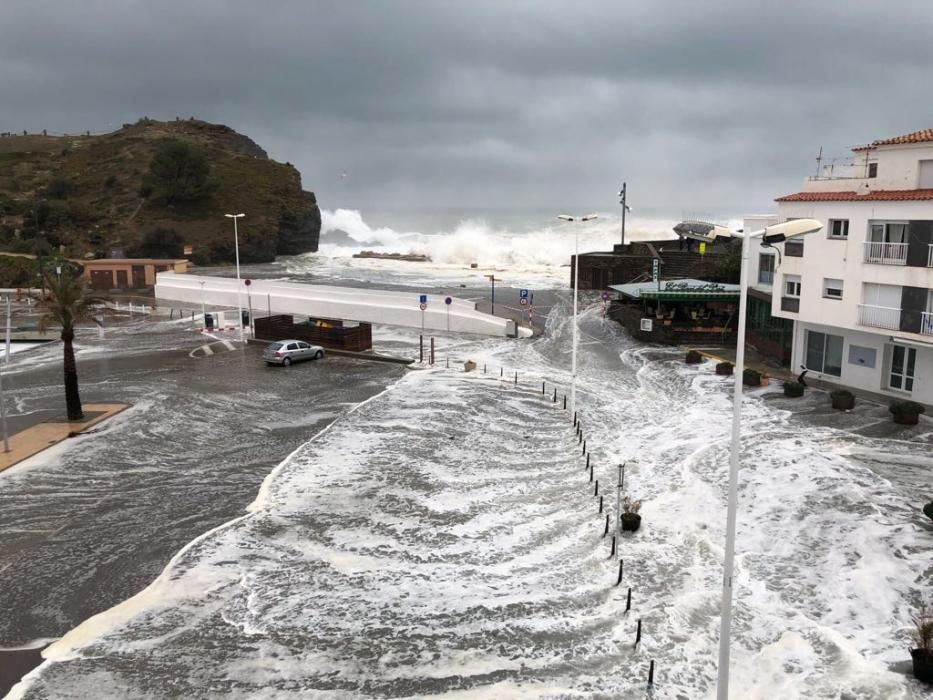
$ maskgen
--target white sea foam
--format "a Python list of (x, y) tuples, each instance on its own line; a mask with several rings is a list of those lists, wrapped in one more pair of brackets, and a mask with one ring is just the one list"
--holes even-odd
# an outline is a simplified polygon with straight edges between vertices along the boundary
[[(323, 210), (319, 253), (288, 258), (287, 267), (290, 273), (316, 272), (335, 277), (358, 278), (364, 270), (369, 281), (442, 286), (457, 283), (479, 286), (487, 284), (483, 275), (502, 271), (505, 284), (522, 282), (538, 289), (550, 289), (565, 286), (568, 266), (579, 234), (579, 252), (612, 250), (620, 235), (620, 221), (617, 215), (605, 214), (593, 221), (570, 223), (554, 220), (523, 230), (509, 230), (478, 219), (463, 220), (451, 231), (423, 232), (401, 232), (385, 227), (370, 227), (359, 211), (339, 209), (333, 211)], [(626, 241), (649, 240), (674, 240), (673, 220), (629, 218), (626, 228)], [(352, 255), (363, 250), (385, 253), (421, 254), (431, 258), (431, 264), (373, 259), (353, 259)]]
[[(636, 346), (593, 305), (584, 311), (578, 398), (588, 449), (604, 495), (612, 494), (617, 464), (626, 460), (627, 491), (644, 501), (642, 531), (620, 541), (625, 570), (623, 587), (613, 588), (618, 564), (611, 559), (582, 455), (567, 416), (550, 399), (553, 385), (567, 392), (569, 323), (566, 303), (552, 309), (548, 336), (526, 342), (460, 340), (456, 356), (488, 363), (491, 372), (415, 371), (329, 426), (283, 461), (265, 481), (248, 514), (199, 538), (179, 553), (154, 583), (137, 597), (83, 624), (44, 652), (48, 660), (13, 692), (37, 696), (89, 692), (132, 695), (165, 682), (180, 695), (376, 697), (643, 697), (648, 660), (657, 660), (657, 698), (705, 698), (714, 693), (729, 432), (730, 386), (708, 366), (687, 367), (678, 352)], [(825, 401), (812, 391), (794, 404), (771, 392), (751, 392), (745, 401), (732, 678), (733, 694), (745, 698), (805, 697), (922, 698), (924, 692), (890, 667), (906, 658), (909, 603), (925, 592), (921, 574), (930, 565), (909, 484), (929, 467), (928, 446), (908, 441), (884, 441), (805, 422), (793, 411)], [(635, 618), (642, 619), (645, 633), (638, 651), (632, 649)], [(500, 365), (520, 372), (520, 386), (497, 374)], [(624, 589), (632, 586), (634, 611), (626, 617)]]

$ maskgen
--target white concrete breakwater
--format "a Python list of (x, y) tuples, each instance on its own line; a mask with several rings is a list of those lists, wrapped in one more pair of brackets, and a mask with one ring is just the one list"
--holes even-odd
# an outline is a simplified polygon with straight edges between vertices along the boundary
[[(516, 328), (515, 322), (478, 311), (474, 302), (452, 297), (449, 306), (442, 295), (429, 295), (425, 310), (420, 309), (420, 297), (418, 293), (284, 282), (272, 280), (252, 280), (248, 292), (245, 284), (241, 287), (242, 301), (245, 309), (249, 293), (254, 310), (382, 324), (501, 337), (527, 337), (532, 334), (529, 328)], [(238, 304), (237, 279), (163, 272), (157, 275), (155, 294), (159, 301), (234, 307)]]

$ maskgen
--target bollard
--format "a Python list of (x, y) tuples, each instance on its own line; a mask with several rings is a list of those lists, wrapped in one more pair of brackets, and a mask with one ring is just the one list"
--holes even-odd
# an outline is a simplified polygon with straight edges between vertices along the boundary
[(631, 607), (631, 598), (632, 590), (630, 586), (628, 589), (627, 596), (626, 607), (625, 611), (626, 613), (630, 611)]
[(424, 352), (423, 335), (419, 335), (419, 364), (423, 363), (424, 359)]
[(500, 367), (500, 378), (504, 376), (504, 368)]
[(173, 307), (171, 310), (170, 308), (170, 319), (173, 319), (174, 309)]
[(610, 558), (615, 556), (616, 552), (616, 536), (614, 535), (612, 536), (611, 549)]
[(603, 513), (604, 507), (604, 498), (601, 494), (601, 496), (599, 496), (599, 513)]
[(635, 643), (636, 648), (640, 642), (642, 634), (642, 622), (639, 618), (637, 622), (637, 627)]
[(435, 361), (435, 338), (432, 336), (430, 339), (430, 364), (433, 365)]
[(557, 391), (556, 386), (553, 393), (553, 396), (552, 403), (556, 403), (557, 401)]
[(483, 371), (484, 376), (487, 372), (487, 367), (485, 363), (484, 362)]
[(566, 394), (564, 394), (563, 399), (563, 410), (566, 410), (567, 406), (567, 399)]
[(591, 484), (594, 480), (594, 469), (592, 465), (590, 468), (589, 482), (590, 480)]
[(593, 493), (594, 497), (599, 495), (599, 482), (597, 479), (595, 482), (594, 495)]
[(655, 661), (651, 660), (649, 665), (648, 684), (649, 687), (653, 686), (654, 682), (654, 675)]
[(449, 358), (450, 357), (446, 358), (446, 368), (449, 368)]
[(578, 434), (578, 444), (582, 443), (583, 436), (581, 430)]
[(587, 454), (586, 449), (586, 441), (584, 440), (582, 444), (582, 454), (585, 455)]
[(515, 373), (514, 384), (517, 385), (518, 379), (518, 375), (517, 370)]
[(590, 468), (590, 456), (591, 455), (587, 454), (586, 464), (585, 468)]
[(617, 586), (621, 583), (623, 576), (623, 561), (625, 560), (620, 559), (619, 563), (619, 567), (617, 580), (615, 585)]
[(573, 420), (573, 424), (574, 426), (579, 428), (578, 419), (578, 415), (576, 411), (575, 410)]
[(545, 395), (545, 383), (546, 382), (542, 381), (542, 395)]

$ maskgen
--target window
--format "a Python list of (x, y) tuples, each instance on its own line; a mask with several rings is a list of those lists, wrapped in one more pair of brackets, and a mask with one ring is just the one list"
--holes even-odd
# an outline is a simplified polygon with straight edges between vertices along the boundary
[(834, 239), (848, 239), (849, 220), (832, 219), (828, 223), (828, 237)]
[(868, 173), (867, 178), (876, 178), (877, 176), (878, 165), (876, 161), (872, 163), (869, 163), (868, 168)]
[(759, 254), (758, 284), (760, 284), (769, 286), (773, 284), (774, 271), (775, 267), (775, 256), (771, 254), (763, 254)]
[(784, 254), (789, 257), (803, 257), (804, 247), (803, 241), (796, 241), (793, 240), (785, 242)]
[(843, 348), (843, 337), (808, 330), (807, 332), (805, 364), (806, 368), (821, 373), (836, 376), (841, 376), (841, 372)]
[(825, 278), (823, 282), (823, 297), (831, 299), (842, 299), (843, 295), (843, 280), (837, 279)]
[(799, 298), (801, 290), (801, 277), (798, 275), (784, 275), (784, 295), (790, 297)]
[(871, 222), (869, 240), (873, 243), (904, 243), (906, 239), (907, 224), (903, 222)]

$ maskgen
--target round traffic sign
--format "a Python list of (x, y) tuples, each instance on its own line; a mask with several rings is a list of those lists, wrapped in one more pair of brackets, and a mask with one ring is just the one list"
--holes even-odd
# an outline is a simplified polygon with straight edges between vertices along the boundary
[(527, 298), (520, 298), (520, 304), (524, 306), (525, 304), (526, 306), (528, 302)]
[(601, 296), (604, 301), (605, 301), (609, 300), (610, 296), (610, 295), (608, 292), (604, 291)]
[(243, 281), (246, 286), (250, 286), (252, 282), (251, 281), (250, 279), (247, 279)]
[(427, 308), (427, 304), (425, 303), (420, 303), (419, 306), (422, 311), (423, 311)]
[(452, 298), (448, 296), (448, 297), (445, 298), (444, 302), (447, 306), (448, 305), (452, 304)]

